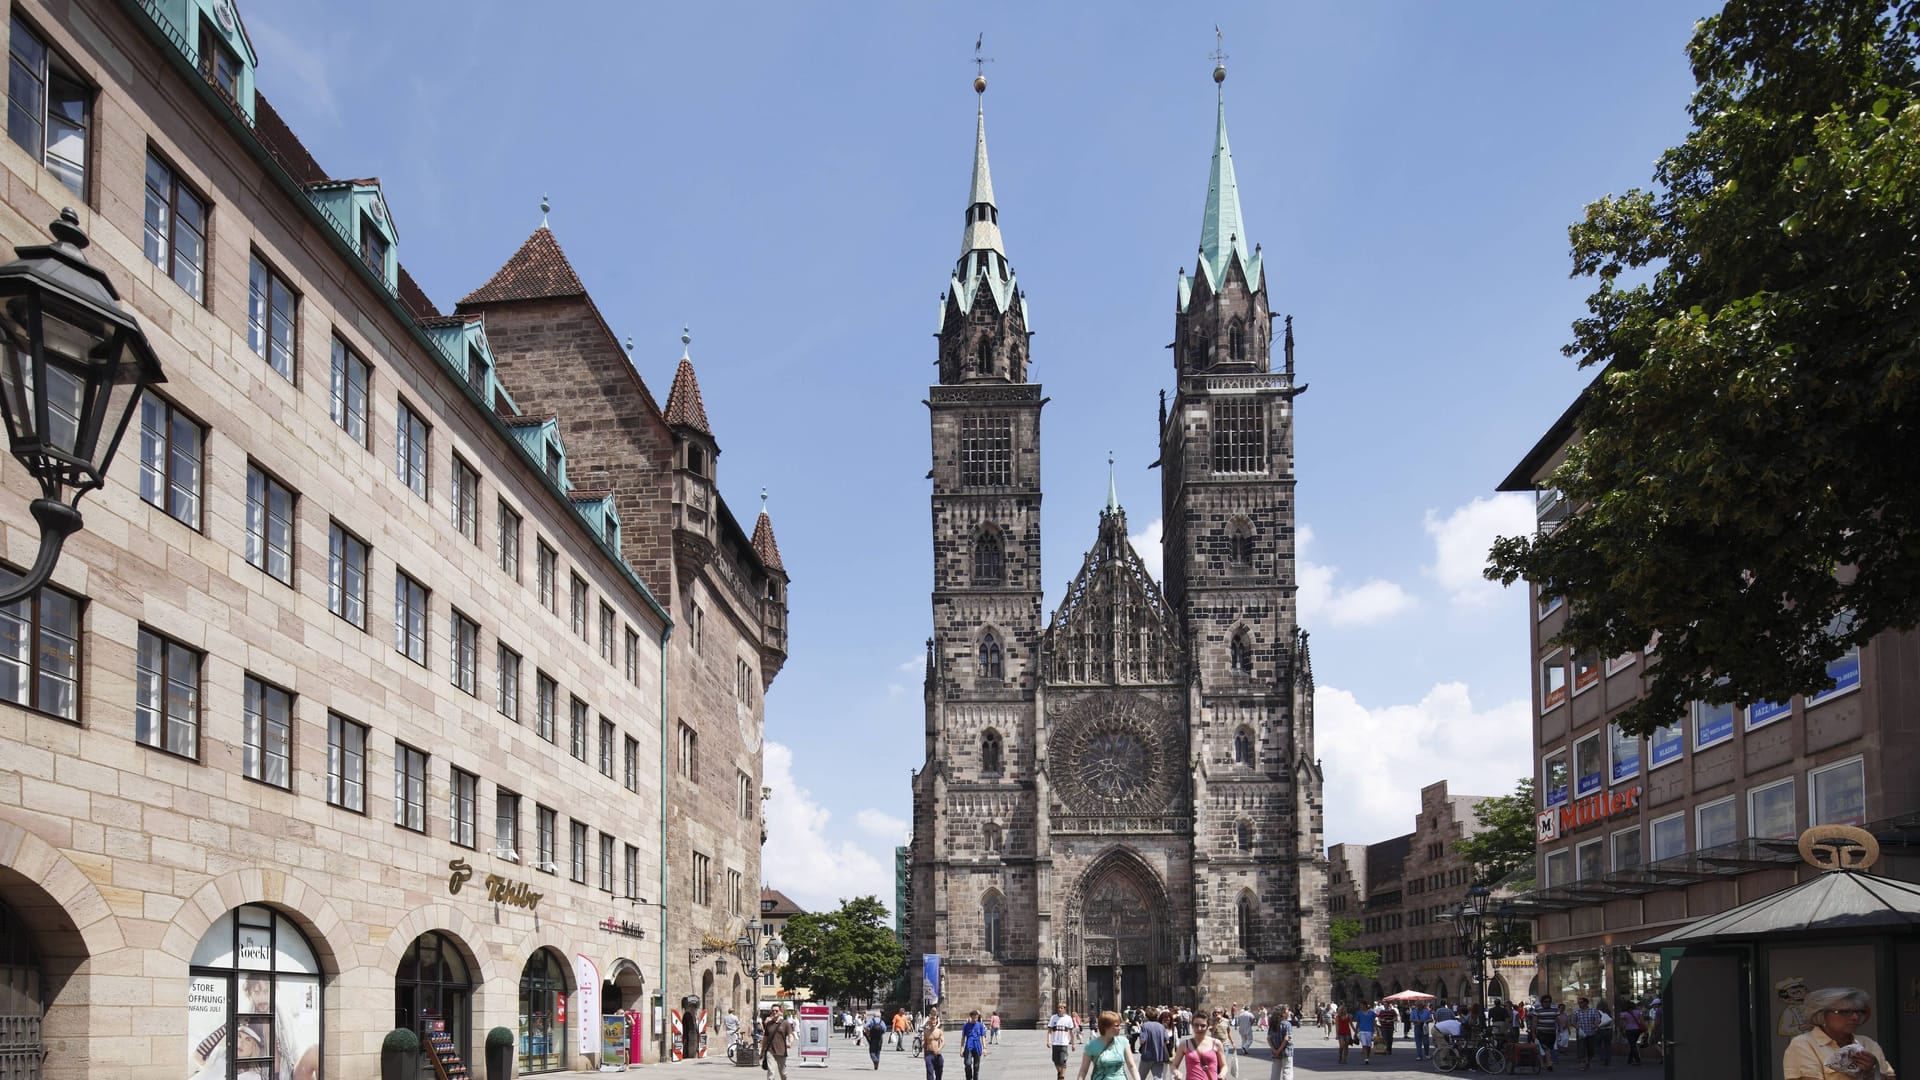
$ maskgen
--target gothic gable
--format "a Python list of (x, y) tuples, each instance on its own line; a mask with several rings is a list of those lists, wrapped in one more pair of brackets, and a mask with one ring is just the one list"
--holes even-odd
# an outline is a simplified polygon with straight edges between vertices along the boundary
[(1181, 679), (1182, 653), (1176, 618), (1128, 539), (1124, 513), (1116, 508), (1103, 512), (1098, 537), (1044, 637), (1045, 674), (1050, 685), (1170, 684)]

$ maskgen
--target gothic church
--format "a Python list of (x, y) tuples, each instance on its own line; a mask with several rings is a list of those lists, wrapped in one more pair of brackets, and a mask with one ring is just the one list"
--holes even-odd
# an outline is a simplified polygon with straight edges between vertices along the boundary
[(1296, 395), (1290, 321), (1280, 338), (1282, 367), (1272, 366), (1273, 326), (1260, 248), (1246, 237), (1227, 134), (1222, 91), (1197, 266), (1176, 281), (1173, 402), (1163, 400), (1159, 430), (1165, 582), (1155, 582), (1129, 541), (1124, 509), (1110, 496), (1083, 564), (1058, 609), (1045, 617), (1041, 579), (1041, 386), (1027, 380), (1030, 327), (1026, 298), (1008, 261), (988, 164), (982, 95), (963, 243), (940, 313), (939, 384), (930, 388), (934, 578), (925, 683), (926, 763), (915, 775), (908, 948), (917, 973), (921, 954), (939, 955), (946, 1009), (997, 1008), (1012, 1025), (1043, 1018), (1056, 1000), (1079, 1012), (1141, 1004), (1315, 1003), (1329, 996), (1320, 772), (1313, 747), (1311, 664), (1295, 612), (1293, 408)]

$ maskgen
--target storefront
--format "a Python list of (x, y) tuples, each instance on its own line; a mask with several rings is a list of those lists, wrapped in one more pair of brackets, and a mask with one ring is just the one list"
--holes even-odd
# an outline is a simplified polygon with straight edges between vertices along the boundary
[(322, 1054), (323, 991), (320, 968), (306, 936), (286, 917), (262, 905), (244, 905), (217, 918), (194, 949), (189, 974), (186, 1075), (197, 1080), (222, 1080), (241, 1075), (281, 1077), (318, 1075)]
[[(558, 1071), (566, 1068), (570, 1044), (567, 998), (570, 989), (567, 967), (551, 949), (540, 949), (529, 959), (523, 970), (519, 985), (518, 1074)], [(598, 1018), (579, 1018), (578, 1022), (587, 1023)]]
[[(395, 977), (395, 1026), (414, 1030), (425, 1045), (432, 1034), (445, 1032), (462, 1061), (475, 1061), (473, 1053), (471, 1006), (474, 986), (472, 974), (462, 946), (449, 934), (435, 930), (417, 937), (399, 963)], [(423, 1072), (431, 1070), (431, 1062), (422, 1061)]]

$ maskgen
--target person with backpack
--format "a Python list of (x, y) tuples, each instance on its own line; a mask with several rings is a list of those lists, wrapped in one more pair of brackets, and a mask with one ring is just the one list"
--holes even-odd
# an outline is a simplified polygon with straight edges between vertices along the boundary
[(886, 1025), (881, 1021), (879, 1015), (876, 1013), (869, 1016), (863, 1030), (874, 1069), (878, 1070), (884, 1041), (887, 1031)]

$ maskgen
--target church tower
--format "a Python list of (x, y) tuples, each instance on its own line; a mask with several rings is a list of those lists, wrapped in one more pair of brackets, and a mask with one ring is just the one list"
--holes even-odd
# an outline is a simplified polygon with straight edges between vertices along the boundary
[(1214, 146), (1196, 266), (1177, 281), (1174, 345), (1176, 390), (1160, 426), (1166, 596), (1181, 622), (1189, 658), (1189, 741), (1193, 771), (1193, 905), (1202, 997), (1259, 1001), (1279, 989), (1292, 1001), (1325, 998), (1328, 980), (1320, 773), (1313, 747), (1310, 667), (1296, 609), (1293, 406), (1305, 386), (1294, 383), (1291, 319), (1280, 336), (1282, 367), (1274, 370), (1272, 320), (1261, 249), (1249, 239), (1227, 134), (1223, 63), (1213, 70), (1219, 96)]
[[(1027, 303), (1005, 253), (987, 153), (984, 114), (985, 77), (973, 82), (980, 100), (961, 251), (939, 308), (938, 383), (929, 389), (932, 458), (933, 636), (928, 643), (926, 684), (926, 765), (915, 778), (913, 951), (943, 955), (948, 994), (999, 1005), (1008, 1016), (1031, 1016), (1041, 1007), (1032, 991), (1035, 802), (1031, 782), (1035, 685), (1041, 626), (1040, 429), (1042, 387), (1027, 381), (1030, 330)], [(1022, 986), (1001, 982), (1002, 972), (1023, 972)], [(1025, 968), (1002, 968), (1001, 959), (1026, 957)]]

